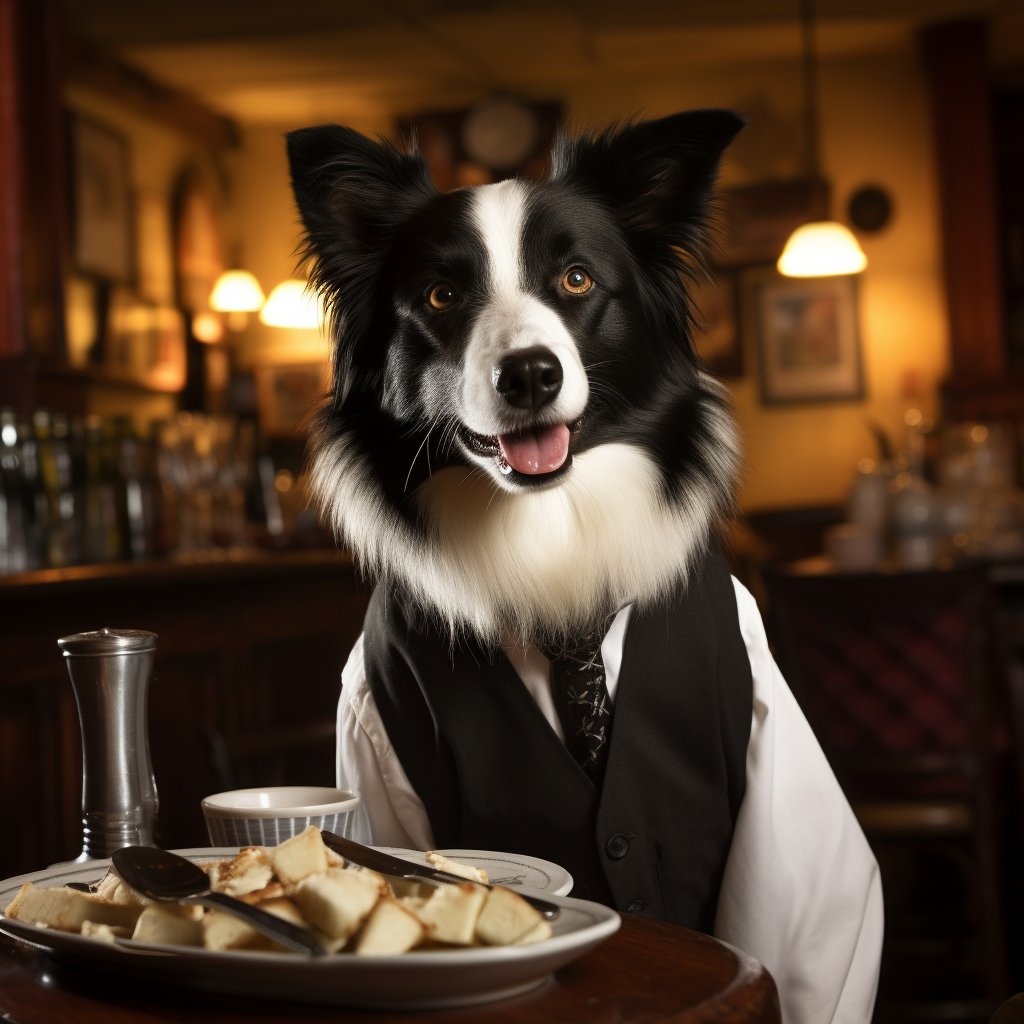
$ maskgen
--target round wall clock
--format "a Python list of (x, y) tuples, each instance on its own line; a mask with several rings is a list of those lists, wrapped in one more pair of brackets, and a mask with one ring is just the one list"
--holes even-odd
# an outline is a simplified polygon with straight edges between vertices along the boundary
[(536, 112), (524, 102), (514, 97), (495, 96), (485, 100), (467, 114), (462, 124), (461, 139), (463, 147), (471, 159), (484, 166), (499, 171), (516, 167), (524, 163), (535, 151), (541, 139), (541, 127)]

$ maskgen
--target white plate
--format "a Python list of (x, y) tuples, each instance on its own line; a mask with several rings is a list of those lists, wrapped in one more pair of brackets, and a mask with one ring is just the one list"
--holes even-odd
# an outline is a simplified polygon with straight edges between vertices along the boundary
[[(437, 851), (454, 860), (484, 869), (487, 873), (491, 883), (516, 888), (523, 888), (555, 895), (567, 895), (572, 889), (573, 879), (567, 870), (550, 861), (519, 854), (510, 854), (487, 851), (455, 849), (445, 849)], [(378, 848), (389, 854), (423, 864), (427, 864), (425, 853), (395, 848)]]
[[(108, 976), (114, 992), (120, 976), (200, 990), (358, 1008), (398, 1009), (456, 1007), (518, 995), (539, 985), (552, 973), (592, 949), (619, 929), (620, 915), (606, 906), (549, 893), (549, 898), (561, 908), (550, 939), (523, 946), (421, 951), (397, 956), (357, 956), (348, 954), (312, 959), (293, 954), (242, 952), (223, 953), (184, 947), (145, 945), (123, 940), (113, 944), (14, 921), (0, 913), (0, 930), (48, 952), (55, 959)], [(0, 881), (0, 908), (6, 908), (25, 880), (42, 886), (97, 881), (111, 864), (107, 859), (82, 864), (67, 864)], [(206, 849), (177, 851), (196, 861), (230, 857), (238, 849)]]

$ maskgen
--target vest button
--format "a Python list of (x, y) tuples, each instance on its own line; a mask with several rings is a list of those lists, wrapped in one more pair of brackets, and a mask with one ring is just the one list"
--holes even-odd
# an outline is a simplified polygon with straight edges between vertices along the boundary
[(624, 858), (629, 851), (630, 842), (628, 838), (621, 834), (614, 834), (607, 840), (605, 848), (608, 857), (614, 860), (618, 860)]
[(645, 909), (647, 905), (645, 900), (641, 899), (635, 899), (626, 908), (628, 912), (639, 912)]

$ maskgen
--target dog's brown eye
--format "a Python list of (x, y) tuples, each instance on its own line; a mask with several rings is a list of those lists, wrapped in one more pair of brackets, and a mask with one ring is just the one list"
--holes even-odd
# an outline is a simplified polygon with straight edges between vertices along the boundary
[(441, 311), (445, 310), (454, 305), (458, 297), (457, 293), (454, 288), (446, 283), (441, 282), (435, 285), (430, 289), (427, 298), (428, 303), (433, 309)]
[(567, 292), (577, 295), (583, 294), (589, 291), (593, 286), (593, 281), (587, 272), (580, 268), (573, 268), (566, 273), (562, 280), (562, 286)]

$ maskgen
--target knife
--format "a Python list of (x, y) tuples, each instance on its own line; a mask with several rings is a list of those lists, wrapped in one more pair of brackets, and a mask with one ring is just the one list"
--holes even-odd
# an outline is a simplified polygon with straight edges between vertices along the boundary
[[(412, 880), (421, 879), (447, 884), (461, 884), (469, 882), (492, 890), (492, 885), (470, 879), (429, 866), (393, 856), (323, 829), (321, 835), (325, 845), (351, 862), (383, 874)], [(556, 904), (520, 891), (520, 896), (549, 920), (559, 917), (560, 909)]]

